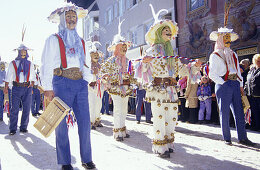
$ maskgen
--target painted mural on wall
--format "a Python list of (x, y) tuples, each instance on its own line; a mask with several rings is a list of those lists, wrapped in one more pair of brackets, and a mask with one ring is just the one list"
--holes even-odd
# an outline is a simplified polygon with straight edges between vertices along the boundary
[(189, 38), (189, 44), (186, 49), (186, 56), (190, 58), (201, 57), (209, 56), (207, 55), (208, 51), (211, 51), (211, 45), (208, 40), (208, 32), (206, 28), (206, 24), (203, 25), (191, 20), (192, 21), (186, 21), (186, 22), (188, 26), (190, 35)]
[(243, 42), (245, 42), (251, 39), (255, 39), (259, 36), (258, 35), (257, 25), (255, 21), (252, 17), (249, 16), (252, 14), (252, 10), (254, 9), (256, 4), (256, 0), (251, 0), (247, 1), (244, 1), (244, 3), (250, 3), (250, 5), (248, 7), (244, 4), (241, 2), (233, 2), (232, 7), (237, 9), (234, 15), (230, 17), (230, 20), (232, 24), (232, 27), (236, 33), (238, 33), (240, 38), (239, 39), (238, 41)]

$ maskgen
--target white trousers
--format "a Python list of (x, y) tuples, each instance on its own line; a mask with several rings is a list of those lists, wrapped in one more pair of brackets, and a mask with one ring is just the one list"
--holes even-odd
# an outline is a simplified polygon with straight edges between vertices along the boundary
[(99, 96), (97, 96), (97, 87), (92, 88), (92, 87), (89, 86), (88, 89), (89, 108), (90, 116), (91, 125), (93, 125), (97, 122), (100, 121), (100, 113), (102, 105), (102, 97), (103, 93), (101, 90), (101, 97)]
[(125, 123), (126, 117), (128, 110), (128, 98), (130, 97), (122, 97), (118, 95), (111, 95), (113, 102), (113, 111), (114, 123), (113, 134), (114, 138), (121, 137), (125, 137), (126, 135), (126, 128)]
[(174, 149), (174, 138), (175, 128), (177, 123), (178, 113), (178, 103), (159, 103), (155, 101), (151, 101), (151, 106), (153, 117), (153, 131), (154, 135), (153, 144), (153, 152), (156, 153), (164, 153), (164, 152), (169, 150), (169, 148)]

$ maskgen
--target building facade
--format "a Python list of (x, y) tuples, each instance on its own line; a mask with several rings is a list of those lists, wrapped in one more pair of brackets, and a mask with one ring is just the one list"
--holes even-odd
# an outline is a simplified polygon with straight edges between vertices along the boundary
[[(213, 31), (217, 30), (219, 27), (223, 27), (224, 23), (224, 7), (226, 0), (176, 0), (177, 12), (176, 21), (179, 26), (179, 33), (177, 41), (180, 56), (184, 56), (190, 58), (200, 58), (205, 61), (207, 61), (214, 48), (214, 42), (209, 40), (209, 34)], [(251, 59), (254, 54), (259, 53), (260, 49), (260, 1), (254, 0), (230, 0), (227, 2), (231, 2), (231, 6), (229, 16), (228, 24), (228, 28), (233, 28), (234, 31), (239, 34), (239, 39), (231, 44), (231, 48), (236, 51), (238, 55), (240, 60), (244, 58), (249, 58)]]
[[(102, 45), (100, 49), (104, 52), (105, 56), (107, 57), (111, 55), (106, 49), (112, 42), (114, 37), (118, 32), (118, 27), (119, 19), (124, 21), (121, 28), (122, 29), (121, 34), (125, 37), (127, 41), (132, 41), (133, 45), (126, 56), (131, 59), (140, 57), (140, 47), (144, 47), (145, 50), (147, 47), (145, 40), (145, 35), (148, 30), (153, 23), (154, 22), (151, 10), (149, 4), (152, 4), (156, 13), (161, 9), (167, 9), (169, 13), (163, 13), (161, 17), (164, 18), (175, 20), (174, 0), (111, 0), (107, 1), (101, 0), (95, 0), (88, 8), (89, 12), (89, 16), (84, 20), (84, 38), (87, 40), (98, 40)], [(91, 10), (96, 5), (99, 10)], [(175, 46), (175, 40), (171, 43)], [(97, 38), (92, 38), (95, 36)]]

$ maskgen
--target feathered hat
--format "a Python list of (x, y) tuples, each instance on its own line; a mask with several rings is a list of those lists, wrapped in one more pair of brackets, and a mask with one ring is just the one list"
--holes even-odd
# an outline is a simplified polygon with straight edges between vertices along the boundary
[(227, 28), (228, 17), (230, 8), (231, 7), (231, 3), (229, 4), (225, 3), (225, 7), (224, 20), (224, 27), (218, 28), (218, 31), (215, 31), (211, 32), (210, 37), (209, 35), (210, 40), (215, 41), (217, 41), (218, 36), (220, 35), (224, 35), (228, 33), (229, 33), (231, 37), (231, 41), (236, 41), (239, 37), (237, 33), (233, 32), (233, 29), (231, 29)]
[(23, 43), (26, 30), (25, 26), (23, 24), (22, 33), (22, 42), (18, 48), (14, 49), (14, 51), (18, 50), (16, 51), (25, 50), (27, 51), (28, 50), (33, 50), (29, 48), (24, 45), (24, 43)]
[(177, 23), (171, 20), (165, 19), (166, 20), (161, 20), (160, 21), (159, 16), (161, 12), (165, 12), (168, 13), (168, 10), (164, 9), (159, 10), (156, 14), (155, 12), (152, 4), (150, 4), (151, 9), (154, 20), (154, 21), (153, 25), (152, 25), (147, 33), (146, 32), (145, 38), (146, 42), (151, 45), (154, 43), (156, 37), (155, 33), (157, 30), (159, 28), (163, 26), (168, 26), (170, 29), (172, 33), (172, 37), (170, 38), (173, 38), (177, 36), (178, 30)]
[(48, 18), (49, 21), (55, 23), (59, 23), (60, 21), (60, 16), (63, 12), (72, 10), (76, 12), (77, 14), (78, 19), (84, 18), (88, 13), (88, 10), (74, 5), (71, 3), (66, 3), (65, 2), (64, 7), (58, 8), (54, 11), (52, 12)]
[(98, 53), (100, 57), (104, 56), (104, 53), (102, 51), (98, 50), (97, 45), (96, 47), (97, 43), (100, 47), (101, 45), (102, 44), (98, 41), (93, 41), (95, 42), (89, 41), (87, 42), (90, 43), (90, 48), (89, 53), (95, 52), (93, 53)]
[(123, 36), (121, 36), (121, 26), (125, 19), (122, 21), (121, 22), (119, 17), (118, 32), (119, 33), (115, 35), (112, 43), (107, 49), (109, 52), (115, 51), (116, 45), (121, 44), (126, 44), (128, 48), (130, 48), (132, 44), (132, 42), (128, 41), (127, 42)]

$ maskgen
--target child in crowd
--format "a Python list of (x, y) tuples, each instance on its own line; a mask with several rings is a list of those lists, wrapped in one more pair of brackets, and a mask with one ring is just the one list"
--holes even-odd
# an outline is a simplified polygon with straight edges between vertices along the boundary
[(201, 79), (200, 86), (198, 87), (197, 94), (198, 98), (200, 101), (200, 107), (198, 119), (200, 124), (201, 123), (204, 122), (204, 112), (206, 108), (206, 123), (209, 123), (211, 116), (211, 101), (212, 103), (211, 94), (211, 87), (206, 76), (203, 76)]

